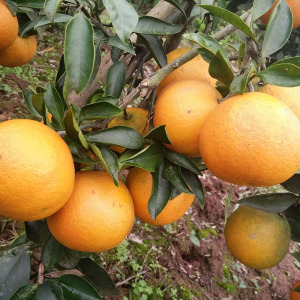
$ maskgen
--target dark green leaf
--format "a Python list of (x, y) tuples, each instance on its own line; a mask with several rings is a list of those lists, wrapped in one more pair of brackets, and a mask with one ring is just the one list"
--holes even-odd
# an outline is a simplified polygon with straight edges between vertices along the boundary
[(297, 287), (292, 290), (299, 293), (300, 293), (300, 286), (298, 285)]
[(147, 142), (143, 139), (142, 135), (132, 128), (124, 126), (116, 126), (114, 127), (94, 132), (89, 134), (85, 136), (87, 141), (93, 143), (97, 143), (109, 145), (113, 145), (127, 148), (132, 149), (138, 149), (144, 146)]
[(182, 192), (177, 189), (176, 188), (173, 184), (172, 189), (172, 190), (171, 194), (170, 199), (173, 199), (181, 194)]
[(79, 13), (74, 16), (66, 26), (65, 43), (65, 62), (67, 75), (70, 82), (72, 86), (77, 93), (81, 92), (87, 85), (91, 77), (93, 71), (95, 56), (94, 42), (93, 35), (93, 29), (92, 25), (88, 19), (81, 13)]
[(64, 246), (57, 241), (52, 235), (50, 235), (43, 246), (42, 249), (41, 257), (46, 269), (47, 269), (54, 265), (59, 259), (62, 253)]
[(133, 31), (137, 24), (138, 20), (138, 14), (130, 4), (125, 0), (103, 0), (103, 4), (105, 7), (111, 19), (114, 28), (117, 34), (122, 41), (126, 44), (128, 43), (129, 37)]
[(106, 96), (111, 96), (117, 98), (119, 98), (125, 85), (126, 79), (126, 72), (125, 67), (123, 62), (115, 62), (109, 69), (107, 74), (106, 83), (107, 84), (106, 91)]
[(186, 14), (181, 4), (178, 0), (166, 0), (164, 1), (168, 2), (173, 5), (180, 10), (185, 17), (186, 17)]
[(54, 20), (54, 16), (56, 15), (57, 9), (58, 11), (60, 4), (64, 1), (62, 0), (45, 0), (44, 9), (44, 11), (46, 15), (53, 23)]
[(26, 234), (22, 234), (22, 235), (15, 239), (10, 245), (8, 249), (12, 249), (18, 246), (25, 244), (28, 240), (27, 236)]
[(300, 67), (298, 67), (290, 63), (282, 63), (284, 64), (279, 64), (271, 65), (266, 69), (262, 71), (257, 73), (256, 76), (262, 79), (264, 82), (275, 85), (287, 87), (292, 87), (299, 86), (300, 84)]
[(63, 292), (61, 287), (53, 282), (48, 281), (44, 281), (44, 283), (39, 285), (35, 300), (64, 300), (63, 296)]
[(112, 104), (108, 102), (102, 101), (104, 102), (98, 102), (86, 105), (81, 109), (79, 119), (80, 117), (80, 121), (87, 120), (100, 120), (114, 117), (123, 113), (123, 110)]
[(272, 66), (283, 64), (287, 64), (286, 63), (295, 65), (300, 68), (300, 56), (295, 56), (297, 57), (291, 57), (280, 60), (277, 61), (272, 64)]
[(92, 100), (92, 103), (97, 102), (106, 102), (110, 103), (115, 106), (118, 106), (119, 101), (120, 100), (116, 98), (111, 96), (103, 96), (103, 93), (102, 95), (98, 94), (99, 95), (95, 95)]
[(143, 16), (139, 18), (137, 25), (134, 30), (135, 33), (143, 34), (156, 35), (170, 35), (178, 33), (183, 29), (183, 25), (176, 25), (160, 20), (160, 19), (148, 16)]
[(107, 272), (100, 266), (94, 261), (89, 258), (82, 258), (79, 263), (78, 266), (80, 270), (85, 277), (93, 286), (99, 293), (102, 296), (108, 296), (112, 297), (115, 296), (119, 296), (120, 294), (119, 290), (116, 287), (113, 281)]
[(21, 92), (23, 92), (23, 97), (26, 105), (29, 111), (34, 115), (41, 118), (43, 117), (35, 108), (32, 103), (32, 97), (34, 94), (35, 93), (31, 90), (29, 89), (25, 89)]
[(285, 188), (285, 189), (296, 194), (300, 195), (300, 173), (296, 173), (296, 174), (286, 181), (280, 184)]
[(281, 213), (291, 206), (296, 203), (298, 197), (295, 195), (291, 193), (269, 193), (271, 194), (267, 194), (257, 195), (245, 198), (239, 201), (239, 204), (249, 206), (253, 208), (259, 209), (270, 213)]
[(187, 184), (192, 191), (195, 195), (202, 210), (204, 208), (205, 202), (205, 197), (202, 184), (199, 177), (195, 174), (184, 168), (181, 168), (181, 173)]
[(230, 89), (233, 93), (237, 94), (241, 94), (245, 93), (245, 92), (247, 88), (248, 80), (249, 77), (249, 73), (245, 73), (247, 74), (240, 75), (234, 78), (230, 85)]
[(292, 30), (293, 20), (292, 13), (289, 7), (285, 1), (279, 1), (273, 10), (268, 23), (262, 46), (262, 54), (261, 52), (262, 57), (266, 57), (274, 53), (283, 47), (286, 43), (289, 38), (290, 34)]
[(166, 129), (166, 125), (160, 125), (150, 130), (144, 137), (145, 139), (149, 139), (154, 141), (169, 144), (171, 144), (171, 142), (167, 133)]
[(148, 204), (148, 210), (153, 220), (156, 220), (157, 216), (158, 216), (167, 204), (170, 198), (172, 190), (172, 185), (169, 180), (168, 180), (163, 176), (164, 170), (164, 164), (161, 164), (152, 175), (153, 177), (153, 184), (152, 191)]
[(48, 230), (47, 222), (44, 220), (39, 220), (41, 221), (37, 221), (25, 222), (25, 228), (28, 239), (36, 243), (41, 245), (47, 240), (50, 235), (49, 228)]
[(295, 206), (292, 206), (285, 211), (284, 214), (286, 217), (289, 223), (291, 230), (291, 239), (299, 243), (300, 241), (300, 206), (299, 204)]
[(275, 0), (254, 0), (253, 5), (252, 19), (253, 21), (257, 19), (267, 12), (271, 7), (274, 3)]
[[(64, 14), (56, 14), (53, 21), (46, 16), (34, 25), (34, 29), (38, 29), (36, 28), (44, 26), (46, 25), (49, 25), (53, 23), (66, 23), (70, 21), (72, 17), (68, 15)], [(54, 0), (50, 0), (52, 1)]]
[(33, 8), (42, 9), (44, 8), (44, 4), (45, 0), (16, 0), (17, 5), (20, 7), (28, 7)]
[(33, 107), (38, 113), (41, 116), (45, 116), (46, 111), (45, 110), (44, 98), (44, 94), (40, 93), (36, 93), (38, 94), (33, 94), (31, 97), (31, 103)]
[(61, 255), (56, 265), (57, 266), (60, 268), (69, 270), (75, 268), (82, 256), (82, 253), (78, 251), (73, 250), (66, 247), (64, 247)]
[[(28, 284), (21, 287), (14, 293), (10, 299), (11, 300), (33, 300), (35, 299), (36, 291), (37, 293), (38, 284)], [(1, 296), (0, 294), (0, 298), (1, 300)]]
[(121, 39), (117, 36), (110, 36), (108, 40), (108, 44), (112, 46), (120, 49), (128, 53), (135, 55), (135, 51), (132, 44), (130, 40), (129, 39), (128, 44), (124, 44)]

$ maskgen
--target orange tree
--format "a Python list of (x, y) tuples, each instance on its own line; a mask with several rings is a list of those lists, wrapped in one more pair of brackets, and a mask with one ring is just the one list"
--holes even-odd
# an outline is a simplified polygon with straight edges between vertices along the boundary
[[(200, 54), (206, 60), (210, 76), (217, 80), (217, 88), (225, 103), (235, 94), (242, 94), (254, 91), (254, 83), (291, 87), (300, 86), (300, 59), (296, 56), (270, 62), (269, 57), (281, 50), (288, 41), (292, 31), (293, 13), (284, 0), (277, 1), (268, 20), (267, 27), (261, 30), (258, 19), (273, 6), (274, 0), (255, 0), (251, 8), (242, 15), (235, 14), (234, 0), (227, 9), (224, 1), (203, 0), (187, 1), (171, 0), (159, 2), (146, 16), (138, 14), (133, 5), (125, 0), (16, 0), (5, 1), (12, 14), (18, 16), (20, 36), (25, 38), (37, 33), (41, 33), (54, 23), (65, 23), (64, 50), (55, 82), (50, 82), (44, 87), (23, 90), (24, 99), (31, 113), (59, 134), (68, 145), (77, 171), (83, 164), (91, 170), (103, 169), (108, 173), (115, 186), (119, 186), (119, 171), (133, 166), (147, 170), (153, 177), (152, 190), (148, 203), (149, 214), (154, 221), (170, 200), (183, 192), (195, 196), (203, 210), (205, 200), (203, 190), (199, 177), (206, 168), (201, 158), (188, 156), (170, 150), (167, 145), (171, 143), (165, 123), (156, 127), (150, 126), (150, 131), (143, 136), (133, 128), (124, 126), (106, 127), (113, 118), (124, 113), (124, 119), (129, 118), (125, 108), (138, 98), (147, 108), (151, 125), (155, 103), (155, 89), (164, 78), (173, 71)], [(118, 296), (118, 291), (109, 275), (92, 258), (89, 253), (72, 250), (57, 241), (50, 232), (46, 220), (25, 221), (26, 234), (21, 236), (0, 254), (0, 299), (81, 299), (99, 299), (103, 296)], [(285, 217), (290, 224), (292, 240), (300, 242), (299, 216), (300, 174), (295, 171), (300, 167), (297, 154), (295, 161), (288, 160), (293, 167), (279, 181), (288, 192), (269, 194), (242, 199), (239, 204), (248, 206)], [(194, 47), (168, 64), (166, 52), (175, 49), (182, 38)], [(41, 248), (41, 258), (37, 270), (31, 274), (30, 256)], [(157, 71), (147, 75), (143, 70), (143, 65), (152, 58), (160, 67)], [(203, 22), (196, 32), (187, 32), (189, 21), (198, 16)], [(276, 170), (285, 169), (285, 156), (278, 156)], [(232, 166), (225, 160), (222, 165), (223, 171), (232, 170)], [(263, 166), (255, 165), (255, 154), (250, 160), (258, 173)], [(123, 153), (113, 151), (112, 146), (126, 148)], [(300, 128), (296, 116), (292, 116), (293, 126)], [(4, 47), (0, 52), (1, 56), (10, 49)], [(58, 227), (57, 234), (68, 232), (68, 227), (62, 233)], [(64, 270), (58, 278), (56, 270)], [(269, 159), (258, 160), (261, 165)], [(80, 239), (74, 232), (72, 239)], [(274, 172), (272, 168), (262, 175)], [(231, 36), (238, 29), (240, 34)], [(249, 173), (253, 172), (250, 161)], [(272, 128), (270, 119), (266, 123)], [(209, 148), (205, 156), (209, 157)], [(222, 130), (222, 123), (217, 130)], [(0, 172), (5, 175), (5, 168)], [(288, 116), (293, 115), (290, 109)], [(294, 128), (294, 136), (298, 137)]]

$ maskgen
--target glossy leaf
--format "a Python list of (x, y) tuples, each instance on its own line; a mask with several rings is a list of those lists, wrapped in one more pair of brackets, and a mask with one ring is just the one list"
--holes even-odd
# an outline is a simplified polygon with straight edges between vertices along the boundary
[[(35, 300), (36, 292), (37, 294), (38, 284), (28, 284), (19, 288), (12, 296), (9, 300)], [(0, 298), (1, 300), (1, 296)]]
[(42, 9), (44, 8), (44, 4), (45, 0), (16, 0), (18, 6), (23, 7), (28, 7), (33, 8)]
[(121, 39), (117, 36), (110, 36), (108, 40), (108, 44), (114, 47), (116, 47), (128, 53), (135, 55), (135, 51), (132, 44), (130, 40), (129, 39), (128, 44), (124, 44)]
[(173, 5), (180, 10), (185, 17), (186, 17), (186, 14), (181, 4), (178, 0), (166, 0), (164, 1), (168, 2)]
[(279, 1), (273, 10), (268, 22), (262, 46), (262, 54), (261, 52), (262, 57), (266, 57), (274, 53), (283, 47), (286, 43), (289, 38), (290, 34), (292, 30), (293, 20), (292, 13), (289, 7), (285, 1)]
[(267, 12), (271, 7), (274, 3), (275, 0), (254, 0), (253, 2), (253, 6), (252, 19), (253, 21), (257, 19)]
[(139, 18), (137, 25), (134, 30), (135, 33), (143, 34), (156, 35), (170, 35), (178, 33), (183, 29), (183, 25), (176, 25), (168, 23), (157, 18), (152, 17), (148, 16), (143, 16)]
[(202, 210), (203, 208), (204, 210), (205, 201), (205, 197), (202, 184), (198, 176), (192, 172), (184, 168), (181, 168), (181, 171), (182, 175), (186, 182), (189, 187), (195, 195)]
[(299, 86), (300, 84), (300, 68), (293, 64), (289, 63), (281, 63), (283, 64), (279, 64), (271, 65), (266, 69), (257, 73), (256, 76), (262, 79), (264, 82), (275, 85), (287, 87), (292, 87)]
[(37, 291), (36, 298), (35, 300), (64, 300), (63, 296), (63, 292), (61, 287), (54, 282), (48, 281), (44, 281), (43, 284), (40, 284)]
[(65, 55), (65, 62), (68, 79), (74, 89), (77, 93), (81, 92), (87, 85), (91, 77), (93, 71), (95, 56), (94, 42), (93, 33), (93, 29), (92, 25), (88, 19), (81, 13), (79, 13), (74, 16), (66, 26), (65, 41), (65, 47), (64, 51)]
[(239, 201), (239, 204), (249, 206), (253, 208), (263, 210), (270, 213), (281, 213), (297, 202), (297, 198), (299, 201), (299, 197), (291, 193), (269, 193), (271, 194), (267, 194), (257, 195), (245, 198)]
[(23, 92), (23, 97), (26, 105), (29, 111), (34, 115), (40, 118), (44, 117), (42, 116), (35, 108), (32, 103), (32, 97), (34, 94), (35, 93), (31, 90), (29, 89), (25, 89), (21, 92)]
[(119, 296), (120, 294), (119, 290), (116, 287), (112, 279), (106, 271), (94, 261), (92, 259), (88, 258), (82, 258), (78, 264), (79, 269), (85, 277), (93, 286), (98, 292), (101, 296), (108, 296), (112, 297), (115, 296)]
[(144, 137), (145, 139), (149, 139), (154, 141), (169, 144), (171, 144), (169, 137), (166, 130), (166, 125), (162, 125), (155, 127), (148, 132)]
[(97, 143), (109, 145), (114, 145), (131, 149), (138, 149), (144, 146), (146, 142), (143, 138), (142, 135), (132, 128), (124, 126), (116, 126), (114, 127), (94, 132), (89, 134), (85, 136), (87, 141), (93, 143)]
[(289, 63), (287, 64), (293, 64), (300, 68), (300, 56), (294, 56), (296, 57), (291, 57), (280, 60), (277, 61), (272, 64), (272, 66), (283, 64)]
[(148, 210), (153, 220), (156, 220), (157, 217), (161, 212), (167, 204), (170, 198), (172, 190), (172, 185), (169, 180), (168, 180), (163, 176), (164, 170), (164, 165), (162, 164), (154, 171), (156, 172), (152, 173), (153, 179), (153, 184), (152, 191), (148, 204)]
[(109, 69), (107, 74), (106, 83), (107, 84), (106, 91), (106, 96), (111, 96), (117, 98), (119, 98), (125, 85), (126, 79), (126, 70), (123, 62), (115, 62)]
[(246, 92), (248, 82), (249, 74), (250, 73), (245, 73), (247, 74), (240, 75), (234, 78), (230, 85), (230, 90), (236, 94), (242, 94)]
[(103, 0), (103, 4), (105, 7), (111, 19), (114, 28), (117, 34), (123, 43), (127, 44), (130, 36), (137, 24), (138, 20), (138, 14), (130, 4), (125, 0)]
[(46, 110), (45, 112), (44, 95), (43, 93), (36, 93), (38, 94), (33, 94), (31, 97), (31, 103), (33, 107), (38, 113), (41, 117), (45, 116)]
[(23, 233), (23, 234), (16, 238), (10, 245), (8, 249), (12, 249), (18, 246), (25, 244), (28, 240), (28, 239), (25, 233)]
[(56, 266), (59, 266), (59, 268), (70, 270), (70, 269), (74, 269), (80, 260), (82, 256), (82, 252), (77, 251), (64, 247), (61, 255), (57, 263), (56, 262)]
[(82, 107), (79, 117), (80, 121), (87, 120), (101, 120), (114, 117), (123, 113), (123, 110), (112, 104), (108, 102), (98, 102), (86, 105)]
[(57, 9), (58, 11), (60, 4), (64, 1), (62, 0), (45, 0), (44, 9), (44, 11), (46, 15), (53, 23), (54, 20), (54, 16), (56, 15)]
[(50, 235), (43, 246), (42, 249), (41, 257), (45, 267), (47, 269), (54, 265), (59, 259), (62, 253), (64, 246), (57, 241), (54, 237), (53, 235)]
[(286, 210), (284, 213), (289, 223), (291, 230), (291, 239), (297, 242), (300, 242), (300, 205), (298, 204), (297, 206), (293, 206)]
[(25, 226), (26, 234), (29, 240), (41, 245), (47, 240), (50, 235), (49, 228), (48, 230), (47, 222), (44, 220), (38, 220), (40, 221), (35, 221), (25, 222)]
[[(72, 18), (71, 16), (64, 14), (59, 14), (59, 13), (54, 16), (54, 20), (53, 21), (46, 16), (40, 20), (33, 26), (31, 26), (35, 29), (36, 29), (43, 26), (49, 25), (53, 23), (65, 23), (69, 22)], [(28, 31), (28, 28), (27, 29)]]
[(115, 106), (118, 106), (119, 102), (119, 99), (116, 98), (111, 96), (95, 95), (93, 99), (92, 98), (92, 103), (95, 102), (106, 102), (110, 103)]
[(296, 173), (296, 174), (286, 181), (280, 184), (285, 188), (285, 189), (296, 194), (300, 195), (300, 173)]

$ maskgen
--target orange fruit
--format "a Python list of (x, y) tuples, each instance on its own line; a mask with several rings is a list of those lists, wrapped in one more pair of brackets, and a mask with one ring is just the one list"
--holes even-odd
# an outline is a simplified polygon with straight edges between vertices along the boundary
[(17, 17), (13, 16), (9, 9), (4, 1), (1, 1), (0, 4), (0, 50), (4, 49), (14, 42), (15, 39), (17, 38), (18, 34), (19, 27)]
[(0, 215), (17, 220), (24, 221), (30, 221), (39, 220), (49, 216), (61, 208), (67, 201), (73, 189), (75, 174), (74, 166), (71, 153), (67, 145), (61, 137), (53, 130), (37, 121), (22, 119), (16, 119), (0, 123)]
[[(292, 12), (293, 18), (293, 29), (297, 28), (300, 24), (300, 8), (299, 1), (297, 0), (285, 0)], [(279, 0), (275, 0), (274, 4), (273, 5), (264, 15), (260, 17), (261, 22), (266, 26), (267, 26), (268, 21), (273, 10), (278, 1)]]
[(269, 84), (266, 84), (266, 85), (258, 87), (257, 90), (258, 91), (268, 94), (277, 98), (282, 101), (286, 104), (291, 107), (294, 112), (298, 117), (300, 120), (300, 102), (298, 98), (299, 98), (300, 92), (300, 86), (294, 87), (285, 87), (277, 86)]
[(156, 101), (154, 111), (153, 123), (155, 127), (161, 125), (166, 125), (166, 129), (172, 145), (168, 144), (164, 145), (168, 148), (172, 150), (186, 155), (192, 157), (196, 157), (200, 156), (199, 147), (199, 137), (201, 126), (211, 111), (213, 111), (218, 105), (218, 99), (222, 98), (216, 89), (206, 83), (194, 80), (182, 80), (171, 83), (161, 91)]
[(37, 48), (37, 42), (35, 36), (31, 36), (24, 38), (17, 36), (17, 37), (13, 43), (6, 48), (0, 51), (0, 65), (4, 66), (5, 67), (15, 67), (23, 65), (29, 62), (34, 56), (36, 52)]
[[(200, 54), (194, 58), (177, 69), (176, 69), (165, 78), (161, 82), (157, 88), (157, 96), (165, 86), (166, 87), (170, 83), (177, 81), (186, 80), (197, 80), (202, 81), (214, 87), (216, 86), (217, 80), (210, 76), (208, 69), (209, 69), (209, 64), (204, 60)], [(174, 50), (167, 54), (167, 59), (168, 63), (170, 63), (187, 52), (193, 48), (190, 47), (181, 47), (183, 48), (178, 48)]]
[[(117, 126), (125, 126), (130, 127), (136, 130), (142, 135), (144, 135), (148, 133), (149, 129), (149, 122), (148, 118), (149, 114), (147, 110), (137, 107), (127, 107), (126, 110), (127, 117), (123, 114), (117, 116), (109, 123), (107, 127), (109, 128)], [(125, 149), (126, 148), (115, 146), (111, 146), (110, 149), (119, 152), (117, 153), (122, 153)]]
[(224, 233), (227, 246), (229, 250), (235, 258), (248, 267), (256, 269), (267, 269), (276, 265), (284, 258), (288, 251), (290, 242), (291, 234), (290, 227), (286, 218), (281, 216), (245, 206), (241, 206), (231, 214), (226, 223)]
[(66, 204), (56, 213), (51, 216), (47, 219), (49, 230), (58, 241), (67, 247), (75, 250), (89, 252), (96, 252), (108, 250), (116, 246), (124, 240), (131, 230), (134, 220), (134, 209), (132, 199), (130, 194), (124, 183), (120, 181), (118, 188), (114, 183), (110, 175), (103, 171), (82, 171), (76, 173), (75, 184), (73, 192)]
[(199, 145), (202, 159), (210, 171), (216, 176), (228, 182), (240, 185), (257, 186), (270, 186), (281, 183), (291, 177), (300, 168), (300, 121), (290, 107), (274, 97), (261, 92), (254, 92), (234, 96), (221, 103), (208, 117), (205, 121), (200, 132)]
[(296, 281), (298, 282), (294, 282), (296, 283), (292, 286), (290, 294), (290, 300), (300, 300), (300, 292), (297, 292), (293, 290), (300, 285), (300, 281)]
[(152, 192), (153, 180), (151, 173), (149, 171), (139, 168), (134, 168), (130, 169), (126, 182), (128, 188), (133, 200), (135, 213), (141, 220), (147, 223), (155, 225), (164, 225), (172, 223), (176, 221), (182, 217), (191, 205), (194, 199), (193, 195), (182, 193), (173, 199), (170, 199), (165, 207), (161, 213), (157, 216), (156, 220), (153, 220), (149, 213), (148, 208), (148, 202), (150, 198)]

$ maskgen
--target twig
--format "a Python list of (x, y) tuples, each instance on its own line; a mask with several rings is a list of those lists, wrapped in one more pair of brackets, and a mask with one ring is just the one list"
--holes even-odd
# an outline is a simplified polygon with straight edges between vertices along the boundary
[(142, 271), (135, 275), (133, 275), (122, 281), (115, 284), (117, 286), (121, 286), (128, 283), (130, 281), (140, 275), (142, 275), (146, 273), (146, 271)]
[(43, 284), (44, 278), (44, 264), (42, 262), (39, 264), (38, 275), (38, 282), (39, 284)]

